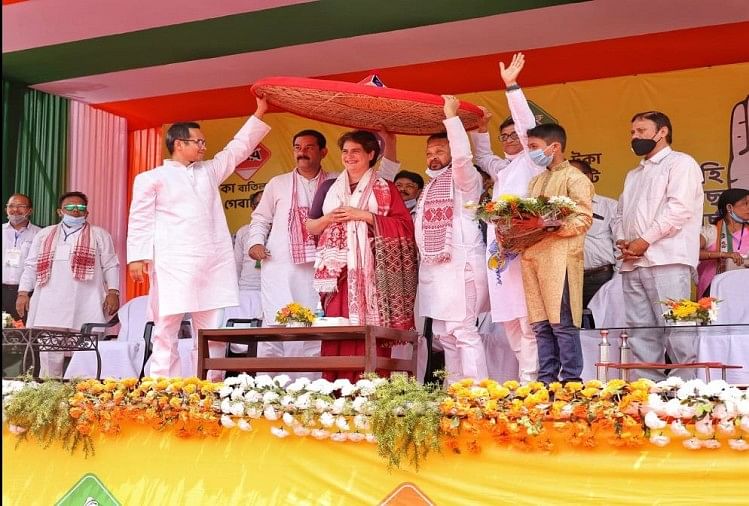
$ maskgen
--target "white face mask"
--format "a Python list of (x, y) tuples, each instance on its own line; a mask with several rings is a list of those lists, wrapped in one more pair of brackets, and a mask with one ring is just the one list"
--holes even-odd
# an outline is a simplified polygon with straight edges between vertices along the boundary
[(63, 214), (62, 218), (62, 222), (66, 225), (70, 227), (78, 227), (83, 225), (86, 221), (86, 216), (74, 216)]
[(24, 223), (28, 220), (28, 215), (8, 215), (8, 219), (11, 224), (15, 226), (20, 225)]

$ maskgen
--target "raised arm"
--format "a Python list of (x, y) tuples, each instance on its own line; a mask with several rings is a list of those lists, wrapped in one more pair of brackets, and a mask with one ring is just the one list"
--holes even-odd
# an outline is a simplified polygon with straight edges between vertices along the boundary
[(488, 132), (488, 124), (493, 114), (483, 106), (478, 106), (484, 114), (479, 121), (479, 126), (477, 130), (470, 132), (470, 137), (474, 151), (474, 159), (476, 163), (483, 170), (496, 182), (499, 172), (504, 169), (509, 165), (510, 161), (494, 154), (491, 149), (491, 145), (490, 136)]
[(515, 126), (515, 130), (524, 149), (527, 151), (527, 131), (536, 126), (535, 118), (521, 89), (517, 82), (517, 78), (523, 69), (525, 62), (523, 53), (516, 53), (508, 67), (505, 67), (503, 62), (499, 62), (500, 72), (501, 77), (506, 87), (506, 94), (511, 115)]
[(272, 128), (261, 120), (267, 109), (267, 101), (263, 98), (257, 96), (257, 110), (240, 129), (231, 141), (212, 159), (202, 163), (213, 177), (215, 185), (219, 184), (232, 174), (238, 165), (250, 156), (261, 141)]
[(460, 102), (456, 97), (449, 95), (442, 95), (445, 101), (444, 110), (446, 118), (443, 122), (446, 128), (451, 154), (453, 180), (460, 191), (465, 192), (479, 191), (477, 197), (481, 192), (482, 182), (481, 177), (473, 164), (470, 143), (464, 127), (457, 113)]

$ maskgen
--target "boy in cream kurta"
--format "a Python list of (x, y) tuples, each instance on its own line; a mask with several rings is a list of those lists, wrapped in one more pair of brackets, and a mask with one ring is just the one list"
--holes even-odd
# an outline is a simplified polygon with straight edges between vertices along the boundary
[[(141, 282), (148, 273), (151, 282), (150, 303), (154, 321), (153, 351), (150, 376), (174, 377), (180, 375), (177, 335), (184, 313), (191, 313), (194, 334), (201, 328), (218, 328), (221, 310), (239, 304), (237, 278), (232, 244), (218, 187), (255, 148), (271, 128), (260, 119), (267, 108), (266, 100), (259, 98), (257, 110), (222, 151), (211, 160), (203, 161), (206, 148), (205, 137), (196, 123), (173, 124), (167, 133), (167, 147), (172, 155), (163, 165), (140, 174), (135, 178), (128, 225), (127, 250), (129, 272), (134, 281)], [(211, 357), (221, 353), (225, 348), (224, 343), (216, 343), (211, 347)], [(215, 372), (212, 379), (221, 379)]]
[(528, 131), (529, 156), (539, 165), (548, 167), (546, 171), (532, 179), (529, 185), (529, 196), (567, 196), (577, 203), (577, 211), (566, 219), (560, 228), (522, 253), (521, 262), (529, 318), (537, 340), (539, 360), (538, 380), (546, 384), (560, 380), (564, 382), (581, 380), (583, 363), (579, 332), (582, 316), (583, 249), (586, 233), (592, 222), (592, 203), (593, 187), (588, 178), (564, 159), (563, 151), (566, 143), (566, 134), (561, 126), (544, 123)]
[(482, 192), (482, 179), (473, 164), (468, 137), (457, 113), (459, 102), (455, 97), (445, 95), (446, 137), (432, 136), (427, 142), (428, 175), (433, 178), (422, 193), (416, 208), (415, 235), (420, 255), (417, 315), (433, 318), (433, 331), (444, 347), (448, 384), (463, 378), (484, 379), (487, 375), (487, 367), (482, 340), (477, 327), (477, 316), (488, 309), (486, 270), (484, 266), (484, 242), (473, 212), (464, 206), (470, 201), (477, 202)]

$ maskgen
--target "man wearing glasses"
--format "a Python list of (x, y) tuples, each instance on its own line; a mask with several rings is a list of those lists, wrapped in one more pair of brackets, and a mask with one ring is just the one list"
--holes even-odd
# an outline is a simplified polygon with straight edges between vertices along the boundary
[[(516, 80), (524, 65), (524, 55), (518, 52), (507, 69), (500, 61), (500, 73), (505, 85), (511, 118), (501, 124), (499, 137), (505, 153), (504, 159), (494, 155), (491, 150), (487, 126), (491, 114), (486, 110), (477, 133), (472, 134), (476, 163), (494, 179), (493, 194), (494, 199), (504, 194), (513, 194), (523, 197), (527, 196), (529, 183), (532, 178), (544, 171), (545, 167), (538, 166), (528, 157), (527, 131), (536, 126), (535, 118)], [(490, 224), (487, 231), (487, 243), (488, 277), (492, 322), (503, 323), (505, 332), (518, 361), (520, 381), (525, 383), (536, 380), (538, 368), (538, 359), (535, 335), (528, 322), (525, 295), (520, 265), (520, 257), (500, 251), (495, 238), (494, 226)], [(489, 363), (500, 363), (502, 357), (488, 358)]]
[[(60, 196), (58, 212), (61, 222), (43, 229), (35, 236), (20, 280), (16, 305), (17, 312), (22, 316), (28, 311), (27, 327), (79, 331), (84, 323), (107, 321), (119, 308), (119, 262), (111, 236), (106, 230), (88, 223), (88, 197), (80, 192), (70, 192)], [(62, 352), (42, 352), (40, 356), (40, 376), (45, 377), (60, 377), (63, 372), (64, 357)], [(29, 295), (33, 289), (33, 298)]]
[(2, 225), (3, 232), (2, 279), (2, 311), (9, 313), (16, 319), (21, 318), (16, 309), (16, 299), (18, 291), (18, 286), (23, 270), (23, 266), (30, 249), (34, 237), (40, 228), (29, 221), (33, 206), (30, 196), (18, 193), (10, 196), (6, 206), (6, 213), (8, 217), (8, 221)]
[[(227, 145), (210, 160), (203, 160), (206, 153), (206, 139), (197, 123), (175, 123), (166, 133), (166, 146), (172, 157), (162, 165), (135, 177), (128, 225), (127, 250), (129, 274), (136, 283), (150, 277), (150, 311), (154, 318), (153, 351), (150, 370), (150, 376), (175, 377), (181, 374), (177, 335), (185, 313), (191, 313), (193, 330), (218, 327), (223, 308), (239, 305), (238, 283), (232, 243), (219, 190), (219, 186), (253, 151), (271, 128), (260, 119), (268, 108), (265, 99), (258, 97), (256, 111)], [(223, 356), (226, 346), (222, 343), (211, 343), (210, 352), (211, 357)], [(210, 371), (211, 379), (220, 380), (220, 372)]]

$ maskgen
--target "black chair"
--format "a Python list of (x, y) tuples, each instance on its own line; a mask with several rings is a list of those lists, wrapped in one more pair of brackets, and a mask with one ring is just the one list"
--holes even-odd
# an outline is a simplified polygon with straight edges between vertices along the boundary
[[(248, 324), (252, 328), (262, 327), (262, 320), (255, 318), (229, 318), (226, 323), (226, 327), (235, 327), (235, 324)], [(243, 353), (236, 353), (231, 351), (231, 347), (227, 345), (226, 356), (229, 357), (234, 356), (257, 357), (257, 342), (254, 342), (247, 345), (248, 347), (247, 351)]]
[[(139, 378), (142, 379), (145, 375), (145, 368), (146, 364), (153, 352), (153, 344), (152, 339), (153, 329), (155, 325), (153, 321), (147, 321), (144, 329), (144, 333), (143, 337), (145, 345), (143, 362)], [(182, 320), (178, 334), (178, 339), (190, 339), (192, 336), (191, 324), (190, 320)]]
[[(104, 341), (116, 339), (118, 335), (108, 334), (110, 335), (105, 334), (106, 329), (114, 327), (120, 323), (119, 318), (116, 312), (109, 321), (104, 323), (99, 323), (95, 322), (85, 323), (81, 326), (81, 334), (96, 335), (97, 341), (101, 340)], [(96, 349), (96, 358), (97, 362), (96, 379), (100, 381), (102, 362), (101, 355), (98, 349)], [(99, 333), (94, 331), (100, 329)]]

